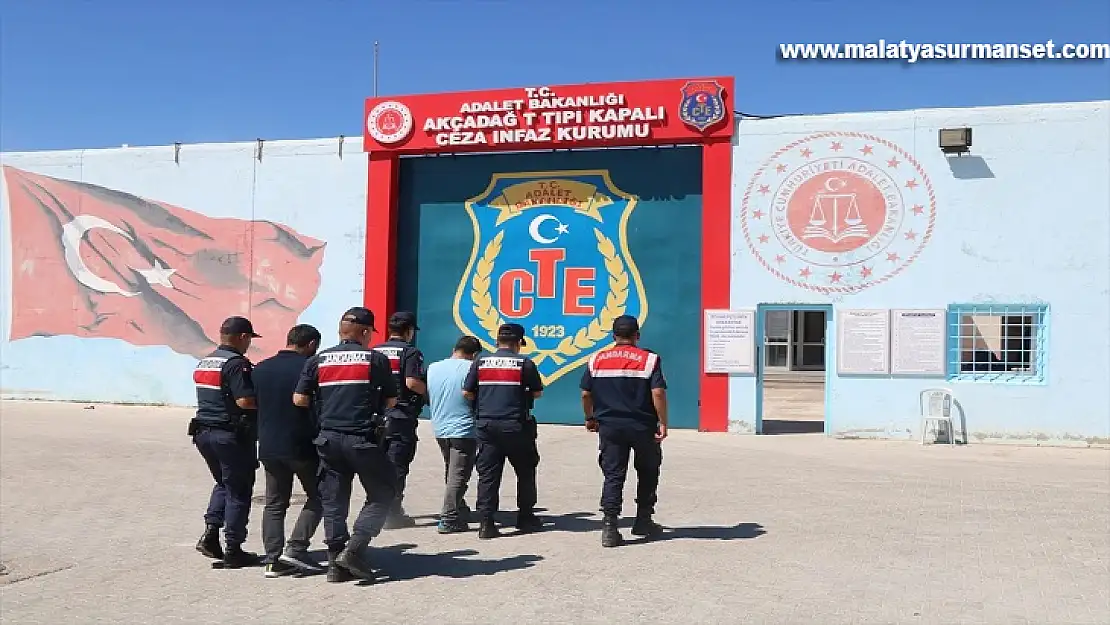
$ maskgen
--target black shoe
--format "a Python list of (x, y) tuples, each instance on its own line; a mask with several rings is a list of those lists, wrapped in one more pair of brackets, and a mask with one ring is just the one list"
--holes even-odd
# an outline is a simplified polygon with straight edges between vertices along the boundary
[(602, 546), (606, 548), (616, 547), (623, 544), (623, 538), (619, 531), (617, 519), (611, 518), (607, 518), (604, 522), (601, 539)]
[(484, 540), (496, 538), (500, 536), (500, 532), (495, 522), (491, 519), (485, 519), (479, 524), (478, 538)]
[(229, 546), (225, 551), (223, 559), (223, 569), (234, 569), (258, 566), (260, 563), (260, 559), (258, 555), (254, 553), (244, 551), (238, 546), (233, 547)]
[(298, 572), (298, 568), (284, 562), (279, 559), (275, 559), (274, 561), (266, 565), (264, 574), (266, 578), (275, 578), (292, 574)]
[(518, 513), (516, 524), (516, 528), (523, 533), (529, 533), (541, 530), (543, 527), (543, 521), (533, 513), (528, 513)]
[(635, 521), (631, 531), (632, 534), (637, 536), (655, 538), (662, 534), (664, 528), (653, 521), (650, 515), (646, 516), (638, 516)]
[(400, 513), (391, 513), (384, 524), (383, 529), (389, 530), (396, 529), (410, 528), (416, 525), (415, 519), (401, 511)]
[(373, 581), (376, 577), (365, 554), (365, 545), (351, 542), (337, 557), (336, 562), (355, 576), (361, 579), (369, 581)]
[(323, 567), (305, 552), (295, 551), (287, 551), (278, 557), (278, 561), (285, 565), (293, 567), (302, 573), (311, 574), (319, 573), (323, 571)]
[(224, 559), (224, 552), (220, 543), (219, 534), (219, 526), (213, 525), (207, 525), (204, 533), (196, 545), (196, 550), (203, 555), (211, 559), (220, 560)]
[(337, 562), (337, 553), (329, 552), (328, 557), (328, 562), (326, 580), (330, 583), (339, 583), (351, 581), (355, 579), (351, 572)]

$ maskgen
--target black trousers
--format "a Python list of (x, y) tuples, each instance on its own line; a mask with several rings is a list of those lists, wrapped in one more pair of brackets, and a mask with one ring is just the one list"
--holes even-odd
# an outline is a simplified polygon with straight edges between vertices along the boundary
[(662, 459), (662, 446), (654, 440), (655, 431), (644, 427), (601, 424), (599, 432), (599, 462), (604, 478), (601, 501), (602, 512), (608, 517), (619, 517), (622, 509), (624, 488), (630, 454), (634, 454), (634, 465), (637, 475), (637, 516), (646, 516), (654, 514)]
[(268, 562), (273, 562), (281, 555), (285, 538), (284, 530), (286, 514), (289, 507), (295, 477), (300, 483), (307, 499), (298, 516), (286, 547), (289, 552), (307, 552), (312, 537), (321, 522), (323, 508), (319, 490), (318, 458), (302, 459), (268, 459), (261, 461), (264, 467), (266, 492), (262, 523), (262, 536)]
[[(324, 430), (314, 441), (321, 460), (320, 492), (322, 501), (325, 542), (329, 550), (335, 552), (343, 549), (349, 541), (365, 544), (380, 533), (388, 515), (396, 493), (396, 473), (383, 448), (364, 436)], [(353, 480), (357, 476), (365, 491), (367, 499), (353, 524), (353, 532), (349, 534), (347, 525)]]
[(478, 420), (477, 425), (478, 450), (476, 464), (478, 479), (476, 508), (482, 520), (492, 520), (499, 508), (499, 494), (505, 462), (509, 462), (517, 476), (517, 503), (518, 513), (531, 514), (537, 501), (536, 471), (540, 459), (537, 446), (537, 432), (535, 422), (522, 423), (518, 421)]
[(418, 419), (407, 415), (402, 411), (395, 409), (390, 411), (385, 445), (386, 453), (396, 472), (396, 495), (393, 503), (392, 512), (401, 514), (405, 487), (411, 464), (415, 458), (418, 439), (417, 433)]
[(215, 482), (204, 518), (206, 524), (223, 527), (227, 544), (232, 547), (240, 546), (246, 539), (249, 514), (257, 464), (256, 445), (245, 441), (233, 431), (204, 427), (193, 436), (193, 442), (206, 463)]

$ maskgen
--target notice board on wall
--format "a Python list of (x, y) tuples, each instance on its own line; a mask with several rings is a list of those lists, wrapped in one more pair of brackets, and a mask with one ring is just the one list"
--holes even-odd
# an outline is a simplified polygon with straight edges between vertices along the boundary
[(926, 376), (945, 375), (947, 367), (947, 315), (944, 309), (897, 309), (891, 311), (891, 373), (898, 375), (921, 375)]
[(704, 327), (705, 355), (704, 369), (706, 373), (749, 374), (755, 373), (755, 310), (706, 310)]
[(837, 311), (837, 375), (888, 375), (890, 371), (890, 311), (886, 309), (850, 309)]

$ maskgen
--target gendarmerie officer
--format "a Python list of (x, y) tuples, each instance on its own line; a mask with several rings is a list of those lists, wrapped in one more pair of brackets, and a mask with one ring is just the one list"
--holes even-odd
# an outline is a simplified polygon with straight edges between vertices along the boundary
[(614, 548), (623, 542), (618, 526), (630, 452), (634, 454), (634, 466), (637, 473), (637, 512), (632, 532), (636, 536), (656, 537), (663, 529), (653, 521), (662, 456), (661, 443), (667, 436), (667, 409), (666, 386), (661, 359), (656, 353), (638, 346), (640, 335), (638, 322), (634, 317), (626, 315), (615, 319), (612, 328), (615, 345), (591, 356), (581, 381), (582, 399), (587, 429), (599, 433), (600, 465), (604, 475), (601, 503), (604, 516), (601, 545)]
[[(382, 447), (379, 432), (384, 412), (395, 405), (398, 392), (386, 357), (368, 347), (374, 324), (374, 314), (364, 307), (354, 307), (343, 313), (339, 327), (340, 343), (308, 359), (293, 396), (293, 403), (304, 408), (317, 401), (320, 433), (314, 441), (321, 460), (320, 490), (323, 504), (323, 522), (328, 553), (328, 582), (350, 581), (352, 575), (373, 581), (374, 575), (366, 553), (370, 541), (380, 533), (395, 496), (396, 474)], [(347, 520), (354, 476), (359, 478), (368, 498), (353, 524), (353, 532), (348, 534)]]
[[(251, 363), (244, 355), (254, 338), (259, 338), (248, 319), (236, 316), (225, 319), (220, 329), (220, 342), (217, 349), (197, 363), (193, 376), (197, 394), (197, 409), (195, 418), (190, 422), (188, 432), (207, 465), (215, 482), (205, 516), (206, 530), (195, 547), (202, 555), (221, 561), (224, 569), (258, 565), (258, 555), (241, 550), (247, 535), (247, 527), (256, 470), (258, 465), (255, 443), (255, 392), (251, 377)], [(218, 532), (223, 526), (226, 548), (221, 548)]]
[(505, 461), (508, 460), (517, 476), (517, 529), (522, 532), (536, 531), (542, 527), (542, 522), (533, 512), (537, 500), (536, 471), (539, 461), (536, 423), (530, 412), (534, 400), (542, 395), (543, 383), (532, 359), (518, 354), (525, 343), (523, 326), (511, 323), (502, 325), (497, 332), (497, 351), (476, 358), (465, 380), (463, 390), (465, 396), (475, 402), (476, 432), (479, 445), (476, 462), (478, 476), (477, 509), (480, 518), (479, 539), (491, 539), (500, 535), (494, 518), (499, 506), (499, 493)]
[(427, 393), (423, 353), (412, 344), (417, 329), (415, 313), (402, 311), (394, 313), (388, 320), (388, 340), (372, 348), (388, 358), (399, 394), (396, 406), (386, 413), (386, 452), (397, 471), (397, 494), (385, 527), (389, 529), (415, 526), (415, 521), (404, 512), (403, 497), (410, 466), (415, 457), (418, 438), (417, 434), (418, 420)]

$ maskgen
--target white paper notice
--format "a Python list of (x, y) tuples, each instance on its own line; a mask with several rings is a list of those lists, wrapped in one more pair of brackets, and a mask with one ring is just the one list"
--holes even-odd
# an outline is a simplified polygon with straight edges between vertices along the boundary
[(891, 370), (892, 374), (941, 375), (946, 374), (946, 330), (947, 318), (946, 311), (942, 309), (931, 310), (891, 310)]
[(837, 369), (839, 374), (858, 375), (889, 375), (890, 365), (890, 314), (888, 310), (838, 310), (838, 322)]
[(705, 310), (705, 359), (704, 368), (706, 373), (746, 373), (750, 374), (755, 372), (754, 338), (755, 310)]

